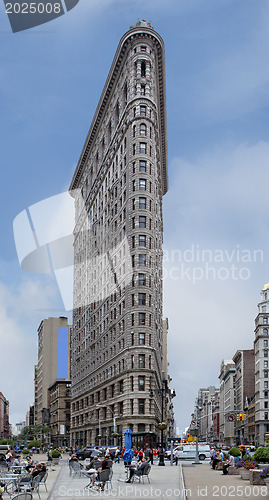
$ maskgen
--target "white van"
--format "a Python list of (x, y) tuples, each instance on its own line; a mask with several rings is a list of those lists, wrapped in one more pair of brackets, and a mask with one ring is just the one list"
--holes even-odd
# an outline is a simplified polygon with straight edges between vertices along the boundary
[(0, 445), (0, 456), (3, 455), (5, 456), (11, 447), (11, 445)]
[[(195, 459), (196, 453), (196, 447), (195, 443), (190, 445), (180, 445), (176, 446), (173, 450), (173, 455), (176, 450), (180, 453), (178, 453), (178, 458), (181, 459)], [(210, 458), (210, 449), (209, 445), (205, 444), (200, 444), (199, 442), (198, 446), (199, 460), (205, 460), (206, 458)], [(171, 455), (171, 450), (167, 450), (166, 453), (166, 457), (170, 459)]]

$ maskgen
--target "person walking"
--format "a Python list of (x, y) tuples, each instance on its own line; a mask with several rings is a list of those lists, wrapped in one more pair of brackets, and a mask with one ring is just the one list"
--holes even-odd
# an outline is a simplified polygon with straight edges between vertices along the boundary
[(153, 450), (151, 447), (149, 450), (149, 460), (152, 465), (153, 465)]
[(178, 464), (179, 454), (179, 450), (175, 450), (174, 455), (176, 467)]

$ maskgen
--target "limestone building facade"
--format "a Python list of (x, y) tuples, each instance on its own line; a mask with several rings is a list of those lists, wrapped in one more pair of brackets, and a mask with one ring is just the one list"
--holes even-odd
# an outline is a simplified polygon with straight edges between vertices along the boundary
[(66, 317), (62, 317), (56, 318), (53, 317), (42, 320), (38, 328), (38, 362), (35, 368), (35, 373), (34, 388), (35, 392), (34, 413), (34, 421), (35, 425), (49, 425), (50, 421), (49, 398), (49, 387), (59, 378), (63, 378), (70, 379), (70, 336), (71, 328)]
[[(75, 199), (76, 219), (74, 234), (74, 296), (71, 371), (72, 377), (71, 445), (113, 444), (115, 430), (119, 444), (127, 426), (131, 427), (137, 443), (146, 446), (160, 440), (157, 427), (161, 417), (162, 358), (163, 329), (162, 320), (162, 246), (163, 236), (162, 197), (168, 190), (164, 45), (160, 36), (148, 22), (140, 21), (124, 35), (120, 41), (71, 184), (70, 190)], [(154, 398), (148, 396), (153, 390)]]
[(268, 345), (269, 317), (269, 284), (266, 284), (261, 292), (261, 300), (258, 305), (258, 314), (255, 320), (255, 337), (254, 341), (255, 363), (255, 425), (256, 429), (255, 436), (255, 445), (260, 446), (265, 444), (265, 442), (269, 442), (269, 369), (268, 365), (269, 361), (268, 353), (269, 351)]

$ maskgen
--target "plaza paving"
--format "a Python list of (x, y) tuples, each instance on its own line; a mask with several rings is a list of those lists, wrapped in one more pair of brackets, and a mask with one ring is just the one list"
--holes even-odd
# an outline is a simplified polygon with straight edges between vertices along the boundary
[(239, 475), (223, 475), (221, 471), (211, 469), (209, 462), (204, 462), (201, 464), (196, 465), (188, 464), (184, 464), (183, 469), (183, 473), (187, 500), (216, 499), (221, 500), (235, 498), (254, 500), (265, 498), (269, 499), (269, 495), (267, 495), (267, 487), (250, 485), (249, 480), (242, 480)]
[(144, 480), (144, 484), (137, 481), (129, 484), (124, 482), (126, 476), (123, 463), (113, 465), (112, 489), (108, 488), (103, 492), (90, 489), (84, 489), (89, 481), (85, 476), (79, 477), (78, 475), (73, 477), (69, 474), (68, 462), (66, 462), (61, 466), (61, 470), (49, 495), (49, 500), (59, 500), (65, 498), (72, 500), (78, 498), (110, 497), (116, 500), (126, 498), (132, 500), (140, 498), (147, 498), (148, 500), (181, 498), (180, 481), (179, 474), (180, 470), (179, 467), (172, 467), (168, 464), (164, 467), (158, 467), (157, 462), (152, 467), (150, 473), (150, 484), (145, 476)]
[[(85, 488), (89, 481), (86, 476), (70, 476), (68, 462), (69, 456), (65, 454), (59, 465), (52, 465), (49, 470), (47, 485), (48, 492), (41, 485), (40, 492), (41, 500), (58, 500), (65, 499), (74, 500), (78, 498), (111, 498), (118, 500), (126, 498), (130, 500), (145, 499), (151, 500), (155, 499), (166, 500), (186, 500), (217, 499), (222, 500), (232, 498), (237, 498), (253, 500), (265, 498), (269, 498), (266, 487), (250, 485), (249, 481), (243, 481), (239, 475), (224, 476), (221, 471), (213, 471), (207, 461), (197, 465), (187, 462), (183, 463), (183, 469), (184, 484), (181, 480), (181, 466), (171, 466), (167, 461), (165, 467), (159, 467), (156, 462), (152, 467), (150, 473), (150, 483), (144, 477), (144, 484), (136, 481), (130, 484), (124, 482), (126, 477), (123, 463), (113, 465), (112, 489), (108, 488), (104, 492)], [(34, 460), (45, 460), (44, 455), (39, 456), (35, 455)], [(36, 492), (33, 500), (39, 500)], [(8, 498), (6, 494), (3, 498)]]

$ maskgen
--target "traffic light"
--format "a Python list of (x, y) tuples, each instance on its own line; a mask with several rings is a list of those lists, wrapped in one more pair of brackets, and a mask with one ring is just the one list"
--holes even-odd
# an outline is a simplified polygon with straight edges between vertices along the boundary
[(240, 414), (237, 414), (237, 421), (246, 421), (246, 414), (242, 413), (238, 413)]

